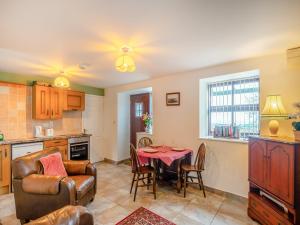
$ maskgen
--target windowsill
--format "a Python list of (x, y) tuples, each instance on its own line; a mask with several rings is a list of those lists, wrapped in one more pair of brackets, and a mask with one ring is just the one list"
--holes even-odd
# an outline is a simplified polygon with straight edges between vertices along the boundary
[(248, 144), (248, 140), (244, 139), (237, 139), (229, 138), (225, 138), (219, 137), (221, 138), (216, 138), (212, 136), (205, 136), (203, 137), (199, 137), (199, 139), (208, 140), (215, 141), (228, 142), (235, 143)]

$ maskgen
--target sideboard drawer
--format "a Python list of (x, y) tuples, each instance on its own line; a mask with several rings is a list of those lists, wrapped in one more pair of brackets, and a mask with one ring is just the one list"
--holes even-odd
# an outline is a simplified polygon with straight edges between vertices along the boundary
[(270, 225), (290, 225), (293, 223), (291, 223), (284, 217), (270, 206), (266, 203), (259, 197), (254, 195), (255, 194), (250, 194), (249, 197), (249, 208), (256, 214), (261, 218), (263, 219), (263, 224)]

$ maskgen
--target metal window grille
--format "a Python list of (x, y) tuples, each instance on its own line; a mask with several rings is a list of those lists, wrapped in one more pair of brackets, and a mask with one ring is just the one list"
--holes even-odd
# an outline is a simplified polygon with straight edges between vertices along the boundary
[(208, 84), (208, 98), (208, 120), (209, 122), (208, 127), (208, 131), (209, 135), (212, 135), (216, 125), (238, 126), (240, 131), (240, 138), (246, 138), (250, 135), (254, 135), (259, 134), (259, 117), (259, 80), (258, 76), (245, 78), (212, 83)]

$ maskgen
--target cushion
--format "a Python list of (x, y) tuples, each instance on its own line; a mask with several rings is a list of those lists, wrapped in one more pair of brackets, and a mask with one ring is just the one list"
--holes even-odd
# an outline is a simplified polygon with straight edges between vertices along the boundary
[(70, 176), (68, 177), (75, 181), (76, 191), (77, 195), (77, 199), (81, 199), (86, 193), (94, 187), (94, 177), (92, 176), (83, 175), (80, 175), (76, 176)]
[(44, 171), (44, 175), (53, 176), (63, 176), (63, 177), (67, 176), (67, 174), (63, 164), (62, 158), (60, 153), (58, 152), (57, 152), (44, 157), (40, 158), (40, 162), (42, 163)]

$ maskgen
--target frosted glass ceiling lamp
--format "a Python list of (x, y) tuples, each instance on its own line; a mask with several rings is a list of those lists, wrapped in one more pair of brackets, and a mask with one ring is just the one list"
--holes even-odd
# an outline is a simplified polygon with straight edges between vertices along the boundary
[(54, 81), (54, 86), (57, 87), (62, 88), (66, 88), (70, 87), (70, 83), (68, 79), (66, 77), (62, 76), (58, 76)]
[(280, 95), (269, 95), (268, 97), (267, 95), (265, 106), (262, 112), (261, 117), (263, 118), (270, 119), (269, 125), (270, 136), (275, 137), (279, 135), (277, 135), (279, 128), (279, 124), (278, 119), (286, 119), (289, 117), (288, 116), (283, 105), (282, 100)]
[(136, 69), (135, 63), (132, 57), (127, 54), (131, 51), (131, 48), (127, 46), (125, 46), (121, 48), (121, 50), (123, 53), (122, 55), (118, 57), (115, 63), (115, 67), (117, 71), (122, 72), (134, 72)]

